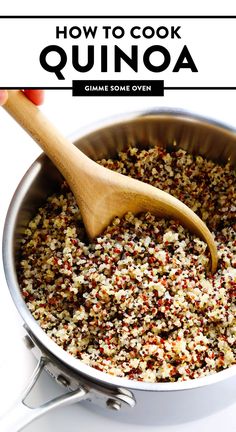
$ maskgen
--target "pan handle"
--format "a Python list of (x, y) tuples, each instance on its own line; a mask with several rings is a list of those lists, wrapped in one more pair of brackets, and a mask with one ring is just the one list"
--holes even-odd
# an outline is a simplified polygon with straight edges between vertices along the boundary
[(63, 406), (69, 405), (80, 401), (86, 398), (88, 391), (82, 386), (77, 389), (73, 391), (69, 391), (61, 396), (56, 397), (41, 405), (37, 407), (30, 406), (26, 403), (26, 399), (35, 385), (39, 378), (45, 366), (48, 361), (46, 357), (41, 357), (29, 381), (28, 385), (24, 391), (22, 395), (14, 404), (4, 415), (0, 417), (0, 431), (5, 432), (16, 432), (20, 431), (27, 425), (37, 418), (46, 413), (52, 409)]

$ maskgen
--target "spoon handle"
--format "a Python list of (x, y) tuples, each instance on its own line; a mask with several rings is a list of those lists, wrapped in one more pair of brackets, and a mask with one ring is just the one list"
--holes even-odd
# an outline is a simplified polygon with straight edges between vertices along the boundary
[(65, 178), (71, 187), (73, 187), (73, 181), (75, 174), (80, 176), (92, 169), (94, 170), (97, 164), (91, 160), (80, 151), (57, 130), (37, 107), (26, 97), (22, 91), (16, 90), (8, 90), (8, 98), (3, 107), (26, 131), (38, 144), (53, 162)]

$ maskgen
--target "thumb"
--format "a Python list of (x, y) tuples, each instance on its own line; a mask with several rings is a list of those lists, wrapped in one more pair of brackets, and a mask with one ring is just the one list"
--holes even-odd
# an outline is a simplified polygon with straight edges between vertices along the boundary
[(7, 96), (7, 91), (5, 90), (0, 90), (0, 105), (2, 105), (6, 102), (8, 95)]

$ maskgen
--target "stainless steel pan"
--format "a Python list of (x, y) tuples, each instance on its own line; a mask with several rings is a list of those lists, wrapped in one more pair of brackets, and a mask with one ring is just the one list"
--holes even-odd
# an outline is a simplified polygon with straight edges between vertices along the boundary
[[(151, 398), (156, 416), (161, 416), (163, 409), (163, 401), (169, 403), (169, 416), (178, 403), (178, 398), (174, 392), (190, 390), (186, 395), (186, 401), (196, 398), (196, 389), (225, 380), (236, 375), (236, 366), (210, 376), (185, 382), (167, 383), (150, 383), (138, 382), (112, 376), (87, 366), (64, 351), (52, 341), (40, 327), (27, 308), (18, 285), (16, 270), (19, 246), (26, 225), (49, 194), (55, 192), (59, 187), (62, 177), (43, 153), (33, 164), (24, 176), (17, 189), (10, 205), (6, 220), (3, 238), (3, 256), (6, 278), (14, 302), (24, 322), (27, 333), (27, 342), (39, 361), (37, 368), (25, 393), (14, 407), (9, 416), (5, 416), (0, 422), (1, 431), (12, 432), (20, 430), (35, 418), (53, 408), (86, 399), (114, 410), (123, 410), (127, 407), (140, 411), (151, 404), (147, 401)], [(127, 145), (146, 146), (181, 147), (194, 154), (199, 154), (220, 163), (230, 160), (232, 164), (236, 169), (236, 136), (235, 131), (224, 125), (181, 111), (166, 110), (147, 113), (130, 114), (92, 130), (81, 136), (80, 131), (73, 136), (76, 145), (90, 157), (96, 160), (105, 157), (114, 157), (119, 150), (124, 149)], [(66, 388), (66, 392), (63, 396), (54, 399), (39, 407), (29, 407), (25, 399), (44, 368), (61, 384)], [(168, 410), (165, 409), (165, 415), (168, 415)]]

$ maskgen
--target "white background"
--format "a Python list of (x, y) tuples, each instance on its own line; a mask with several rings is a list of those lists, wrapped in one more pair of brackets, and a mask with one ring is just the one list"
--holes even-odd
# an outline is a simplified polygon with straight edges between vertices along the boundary
[[(67, 91), (52, 91), (46, 93), (46, 100), (42, 109), (45, 113), (64, 134), (68, 135), (78, 128), (83, 127), (103, 118), (126, 111), (149, 109), (156, 106), (164, 106), (185, 108), (194, 112), (214, 118), (236, 126), (235, 105), (236, 92), (222, 91), (165, 92), (165, 98), (72, 98), (71, 93)], [(121, 413), (114, 417), (102, 411), (89, 409), (86, 404), (69, 407), (53, 412), (25, 429), (29, 432), (50, 431), (55, 430), (62, 432), (74, 429), (79, 430), (85, 429), (89, 431), (95, 430), (107, 432), (111, 429), (115, 432), (121, 428), (125, 431), (139, 431), (150, 432), (155, 430), (167, 432), (183, 432), (187, 431), (196, 432), (200, 430), (220, 432), (223, 428), (228, 431), (234, 431), (236, 427), (236, 379), (220, 384), (205, 394), (205, 405), (212, 407), (211, 401), (215, 399), (217, 409), (203, 409), (199, 412), (198, 408), (204, 405), (201, 401), (193, 401), (191, 416), (184, 412), (180, 413), (178, 424), (169, 424), (168, 420), (159, 428), (158, 422), (150, 424), (146, 418), (141, 421), (124, 421)], [(0, 308), (0, 321), (1, 335), (0, 358), (1, 410), (14, 400), (18, 393), (23, 388), (25, 380), (33, 370), (35, 360), (25, 347), (22, 340), (22, 324), (18, 314), (10, 298), (4, 277), (3, 268), (0, 272), (1, 297)], [(0, 229), (2, 234), (5, 215), (12, 195), (19, 181), (26, 170), (40, 152), (36, 145), (26, 135), (5, 113), (0, 111), (0, 134), (1, 146), (0, 169), (0, 194), (1, 198)], [(78, 2), (71, 2), (70, 8), (63, 2), (50, 3), (47, 10), (43, 1), (33, 6), (31, 2), (22, 1), (20, 5), (9, 0), (2, 8), (2, 14), (16, 13), (39, 13), (88, 14), (90, 2), (86, 2), (86, 6), (78, 6)], [(124, 4), (121, 0), (118, 5), (105, 2), (93, 3), (92, 13), (131, 13), (143, 14), (148, 12), (135, 3), (135, 8), (124, 9)], [(211, 4), (204, 2), (201, 10), (201, 2), (190, 7), (188, 2), (182, 2), (186, 7), (181, 10), (180, 3), (173, 2), (171, 13), (179, 14), (184, 13), (188, 14), (195, 13), (201, 14), (212, 13)], [(44, 393), (56, 391), (57, 385), (53, 383), (49, 377), (45, 376), (38, 390), (38, 396)], [(233, 7), (225, 2), (220, 4), (214, 3), (214, 14), (221, 14), (234, 13)], [(152, 14), (171, 12), (163, 7), (157, 10), (152, 8)], [(233, 47), (235, 41), (231, 41)]]

